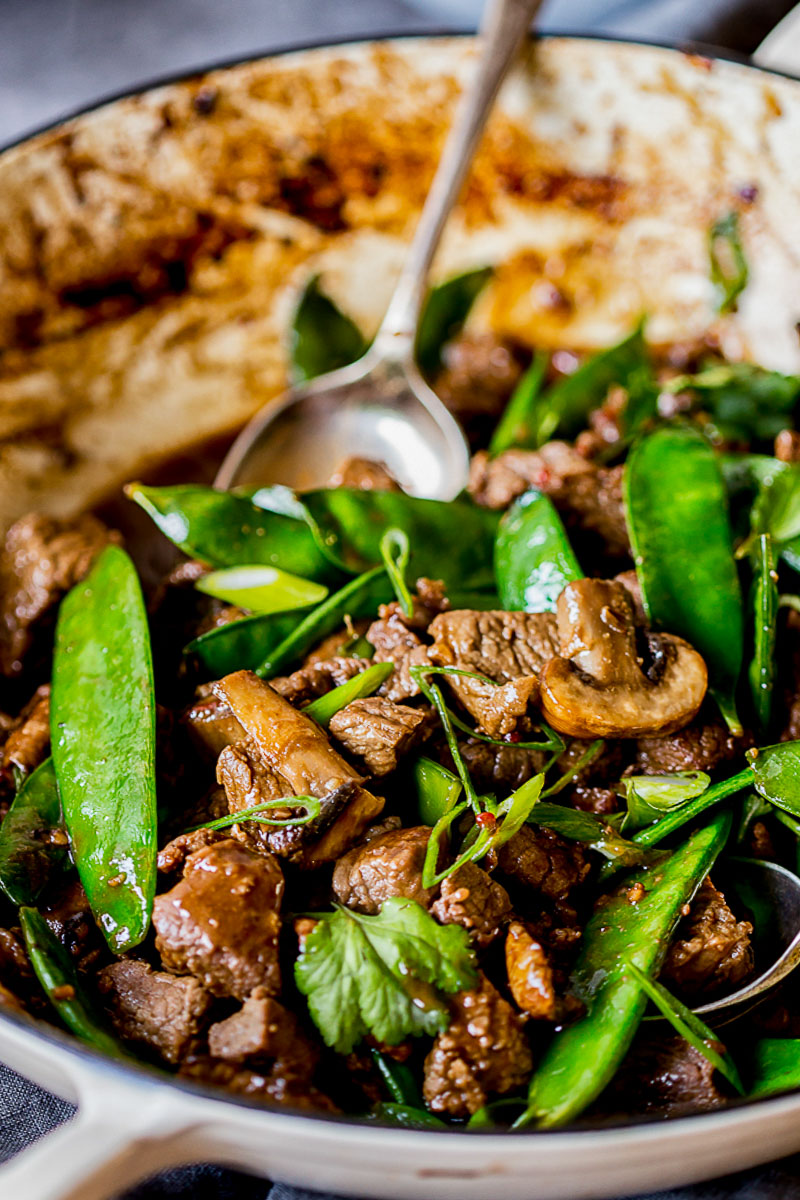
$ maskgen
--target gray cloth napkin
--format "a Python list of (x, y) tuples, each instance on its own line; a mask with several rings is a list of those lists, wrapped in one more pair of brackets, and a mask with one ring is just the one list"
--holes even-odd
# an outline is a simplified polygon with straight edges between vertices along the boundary
[[(392, 30), (433, 28), (441, 25), (444, 15), (454, 26), (469, 24), (479, 0), (341, 0), (336, 5), (307, 0), (201, 0), (79, 0), (55, 6), (50, 0), (0, 0), (0, 140), (6, 140), (94, 97), (170, 70), (185, 70), (259, 48)], [(691, 38), (748, 53), (791, 6), (791, 0), (639, 0), (554, 0), (545, 8), (544, 28), (577, 29), (652, 39)], [(132, 1189), (121, 1200), (338, 1200), (206, 1165), (169, 1171)], [(0, 1065), (0, 1162), (5, 1161), (71, 1116), (73, 1108)], [(771, 1166), (686, 1189), (664, 1192), (637, 1200), (781, 1200), (800, 1195), (800, 1155)]]

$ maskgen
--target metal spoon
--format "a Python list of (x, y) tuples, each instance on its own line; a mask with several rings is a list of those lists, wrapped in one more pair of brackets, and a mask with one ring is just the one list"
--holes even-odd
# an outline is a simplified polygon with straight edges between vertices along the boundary
[(757, 945), (761, 946), (764, 958), (771, 962), (758, 976), (730, 994), (695, 1008), (693, 1012), (703, 1016), (729, 1010), (725, 1015), (726, 1020), (736, 1018), (785, 978), (800, 964), (800, 879), (782, 866), (768, 861), (736, 857), (727, 861), (733, 870), (724, 882), (724, 891), (736, 893), (737, 897), (752, 914)]
[(458, 494), (467, 483), (469, 452), (460, 427), (421, 376), (414, 360), (415, 335), (425, 294), (429, 268), (448, 217), (456, 201), (497, 92), (542, 0), (488, 0), (480, 32), (485, 43), (475, 78), (461, 104), (425, 204), (406, 261), (379, 331), (368, 353), (352, 365), (295, 388), (257, 414), (239, 435), (218, 472), (215, 486), (282, 483), (301, 489), (324, 485), (345, 459), (354, 455), (384, 463), (405, 490), (413, 494), (446, 500)]

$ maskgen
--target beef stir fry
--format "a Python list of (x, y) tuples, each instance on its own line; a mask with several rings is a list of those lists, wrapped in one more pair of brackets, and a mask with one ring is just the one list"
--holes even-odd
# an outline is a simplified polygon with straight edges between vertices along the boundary
[[(72, 524), (32, 514), (8, 530), (0, 564), (0, 892), (0, 1005), (61, 1023), (93, 1046), (267, 1103), (423, 1127), (536, 1127), (693, 1112), (800, 1084), (800, 1014), (791, 979), (759, 1006), (716, 1031), (692, 1010), (733, 992), (764, 969), (763, 918), (738, 891), (731, 856), (767, 859), (797, 870), (800, 833), (800, 449), (794, 423), (800, 380), (721, 358), (713, 344), (648, 348), (641, 329), (596, 357), (529, 354), (486, 335), (456, 334), (425, 365), (474, 445), (468, 494), (448, 504), (408, 497), (383, 464), (349, 459), (326, 489), (295, 495), (280, 487), (225, 494), (204, 486), (129, 486), (128, 495), (182, 554), (168, 578), (142, 587), (134, 562), (142, 554), (92, 515)], [(314, 355), (341, 331), (340, 313), (315, 333)]]

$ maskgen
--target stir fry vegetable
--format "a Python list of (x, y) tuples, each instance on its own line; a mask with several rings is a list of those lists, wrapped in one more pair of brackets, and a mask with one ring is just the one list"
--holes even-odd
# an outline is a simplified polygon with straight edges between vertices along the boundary
[[(734, 1099), (800, 1087), (795, 1039), (763, 1037), (758, 1016), (738, 1010), (722, 1041), (695, 1011), (747, 987), (775, 956), (776, 894), (748, 883), (742, 863), (766, 860), (785, 886), (800, 862), (800, 518), (800, 379), (749, 364), (647, 345), (644, 320), (616, 346), (587, 356), (523, 346), (485, 331), (493, 301), (463, 325), (490, 272), (479, 269), (433, 289), (416, 350), (421, 368), (465, 428), (474, 452), (467, 491), (449, 504), (404, 495), (383, 465), (353, 456), (328, 487), (301, 492), (274, 485), (226, 493), (200, 485), (129, 485), (127, 496), (152, 518), (156, 553), (85, 516), (72, 523), (32, 516), (9, 532), (0, 573), (0, 1003), (50, 1017), (110, 1054), (139, 1056), (181, 1076), (303, 1111), (317, 1109), (415, 1129), (531, 1127), (720, 1108)], [(291, 349), (298, 381), (362, 355), (368, 342), (313, 278), (299, 301)], [(711, 280), (730, 312), (748, 277), (735, 220), (714, 228)], [(159, 582), (150, 578), (161, 534), (188, 557)], [(798, 985), (790, 976), (780, 999), (794, 1019)]]

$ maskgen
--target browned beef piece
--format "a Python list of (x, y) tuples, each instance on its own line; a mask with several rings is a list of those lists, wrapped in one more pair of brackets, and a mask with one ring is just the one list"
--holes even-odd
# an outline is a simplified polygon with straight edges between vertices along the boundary
[[(626, 744), (623, 740), (607, 739), (599, 755), (595, 756), (573, 776), (573, 784), (577, 787), (601, 786), (619, 780), (626, 764)], [(563, 775), (576, 766), (593, 744), (587, 740), (575, 738), (569, 741), (566, 749), (558, 760), (556, 769)]]
[[(224, 789), (229, 813), (234, 814), (261, 804), (294, 795), (291, 786), (265, 764), (256, 746), (246, 737), (242, 742), (226, 747), (219, 756), (216, 773), (217, 781)], [(232, 826), (229, 835), (249, 846), (252, 850), (269, 852), (273, 848), (281, 845), (276, 828), (257, 821), (243, 821), (240, 825)], [(292, 816), (289, 808), (273, 810), (270, 815), (274, 820)]]
[[(500, 788), (514, 790), (540, 771), (546, 759), (546, 754), (510, 744), (498, 746), (475, 740), (469, 739), (459, 744), (463, 759), (476, 787), (488, 791), (494, 791)], [(453, 763), (448, 750), (444, 746), (441, 753), (444, 764), (452, 769)]]
[(567, 900), (573, 890), (584, 881), (590, 870), (581, 844), (568, 841), (552, 831), (526, 824), (499, 850), (498, 866), (506, 874), (550, 900), (557, 901)]
[(292, 1079), (285, 1079), (273, 1064), (270, 1068), (256, 1069), (202, 1054), (188, 1057), (181, 1065), (179, 1076), (205, 1084), (219, 1087), (236, 1094), (267, 1103), (305, 1110), (312, 1110), (334, 1113), (338, 1111), (329, 1098), (313, 1085), (297, 1086)]
[(752, 924), (746, 921), (738, 921), (727, 904), (724, 895), (707, 878), (692, 903), (690, 913), (681, 923), (669, 948), (661, 976), (665, 984), (689, 1000), (734, 991), (752, 972), (754, 963), (751, 942)]
[(340, 902), (358, 911), (371, 914), (377, 913), (385, 900), (394, 896), (401, 896), (415, 901), (427, 908), (436, 893), (436, 888), (422, 888), (422, 873), (430, 832), (428, 826), (418, 826), (389, 832), (351, 850), (335, 864), (332, 883), (334, 893)]
[(160, 872), (170, 874), (183, 869), (187, 858), (195, 852), (213, 844), (228, 839), (231, 834), (227, 831), (216, 831), (208, 829), (198, 829), (193, 832), (181, 834), (169, 842), (158, 852), (157, 867)]
[(800, 462), (800, 431), (787, 429), (782, 431), (775, 437), (775, 457), (786, 463), (795, 463)]
[(261, 761), (273, 774), (286, 781), (292, 795), (312, 795), (321, 801), (320, 814), (310, 823), (274, 831), (276, 840), (269, 843), (304, 868), (313, 868), (325, 862), (333, 861), (358, 840), (383, 809), (384, 801), (363, 788), (363, 777), (333, 749), (324, 730), (313, 720), (294, 708), (272, 688), (251, 672), (239, 671), (212, 685), (216, 694), (223, 698), (245, 729)]
[(211, 1057), (230, 1063), (258, 1067), (272, 1063), (269, 1074), (273, 1085), (279, 1084), (287, 1093), (300, 1094), (309, 1089), (319, 1057), (318, 1049), (300, 1030), (295, 1016), (276, 1000), (266, 995), (259, 988), (232, 1016), (210, 1027), (208, 1040)]
[(473, 863), (467, 863), (442, 881), (438, 897), (431, 906), (430, 912), (443, 924), (458, 924), (469, 931), (474, 942), (480, 947), (486, 947), (498, 936), (513, 910), (507, 891), (485, 871)]
[(384, 463), (355, 456), (347, 459), (341, 464), (327, 484), (328, 488), (344, 488), (364, 490), (400, 491), (398, 484)]
[(330, 733), (348, 753), (359, 760), (366, 774), (373, 777), (386, 775), (397, 768), (399, 760), (422, 741), (432, 728), (430, 711), (395, 703), (379, 695), (355, 700), (334, 715), (329, 724)]
[(270, 686), (293, 705), (301, 706), (329, 692), (365, 670), (370, 664), (369, 659), (334, 656), (303, 667), (286, 677), (278, 677), (270, 680)]
[(354, 637), (365, 636), (370, 623), (369, 618), (351, 622), (349, 627), (343, 627), (327, 637), (310, 653), (306, 657), (303, 663), (303, 667), (308, 667), (331, 658), (342, 656), (342, 647)]
[(5, 1007), (24, 1012), (36, 983), (34, 974), (18, 931), (0, 928), (0, 1007)]
[(42, 685), (36, 692), (9, 733), (0, 751), (0, 782), (11, 776), (15, 767), (27, 775), (43, 762), (49, 753), (50, 743), (50, 685)]
[(87, 897), (79, 881), (75, 879), (59, 890), (53, 904), (42, 911), (48, 924), (63, 944), (76, 965), (83, 970), (88, 970), (104, 951), (104, 941), (92, 914)]
[(430, 660), (438, 665), (455, 667), (483, 675), (500, 686), (466, 678), (450, 677), (445, 681), (467, 710), (490, 736), (497, 737), (513, 733), (531, 702), (538, 694), (538, 673), (544, 663), (559, 652), (555, 616), (550, 613), (457, 610), (440, 614), (431, 624), (429, 631), (434, 640), (429, 652)]
[(576, 809), (601, 815), (611, 814), (619, 810), (619, 798), (614, 790), (601, 787), (591, 787), (579, 786), (571, 789), (568, 794), (570, 804)]
[(380, 612), (387, 612), (370, 625), (366, 634), (367, 640), (375, 647), (374, 662), (392, 662), (394, 671), (381, 687), (380, 694), (392, 701), (398, 702), (420, 695), (419, 687), (408, 672), (411, 666), (428, 664), (428, 647), (419, 634), (407, 626), (400, 613), (389, 606), (382, 606)]
[(604, 1114), (660, 1114), (664, 1116), (680, 1116), (718, 1108), (726, 1103), (726, 1098), (719, 1088), (713, 1065), (699, 1052), (678, 1035), (660, 1032), (639, 1034), (609, 1089), (604, 1092), (596, 1109)]
[(246, 738), (246, 733), (227, 704), (204, 687), (198, 690), (198, 697), (183, 715), (182, 720), (189, 732), (192, 741), (206, 757), (216, 760), (223, 749), (229, 745), (234, 745)]
[(589, 428), (581, 432), (576, 439), (575, 446), (579, 453), (588, 458), (594, 458), (606, 449), (619, 441), (622, 436), (622, 419), (628, 400), (628, 393), (623, 387), (614, 385), (610, 389), (603, 403), (589, 413), (588, 420)]
[(476, 990), (462, 992), (451, 998), (451, 1024), (445, 1032), (439, 1034), (425, 1060), (424, 1098), (431, 1111), (455, 1117), (467, 1117), (483, 1106), (491, 1096), (504, 1094), (524, 1085), (532, 1068), (532, 1056), (518, 1017), (512, 1007), (483, 974)]
[(183, 879), (170, 891), (156, 898), (153, 913), (157, 947), (165, 967), (177, 974), (194, 974), (213, 995), (245, 998), (259, 985), (275, 995), (281, 989), (278, 944), (281, 923), (280, 910), (285, 885), (278, 861), (272, 856), (253, 853), (230, 838), (192, 853), (186, 861)]
[(741, 739), (734, 738), (723, 723), (703, 710), (692, 722), (676, 733), (663, 737), (639, 738), (636, 743), (636, 757), (633, 768), (635, 774), (660, 774), (691, 770), (710, 772), (741, 755), (744, 749)]
[(21, 519), (8, 530), (0, 562), (0, 674), (15, 676), (21, 672), (25, 655), (32, 644), (37, 624), (51, 611), (68, 589), (85, 576), (100, 551), (111, 542), (120, 542), (119, 534), (109, 530), (95, 518), (87, 515), (68, 523), (38, 514), (32, 514)]
[(443, 352), (443, 367), (434, 380), (434, 389), (445, 404), (465, 428), (473, 444), (484, 444), (490, 435), (523, 371), (527, 355), (511, 343), (500, 340), (495, 333), (465, 332), (445, 345)]
[(555, 1021), (557, 1013), (557, 1004), (552, 971), (546, 952), (540, 942), (535, 939), (523, 923), (515, 921), (509, 926), (505, 944), (505, 959), (510, 991), (517, 1006), (529, 1017), (539, 1020)]
[(603, 543), (607, 552), (614, 557), (627, 556), (630, 550), (622, 497), (622, 467), (597, 467), (565, 442), (550, 442), (536, 451), (510, 449), (492, 459), (484, 451), (475, 455), (471, 464), (469, 490), (476, 502), (491, 508), (504, 508), (533, 485), (550, 496), (568, 526), (596, 535)]
[(153, 970), (146, 962), (125, 958), (105, 966), (98, 976), (98, 989), (104, 1000), (118, 1037), (152, 1051), (168, 1063), (177, 1063), (182, 1059), (202, 1025), (211, 1003), (211, 996), (193, 976), (181, 977)]

